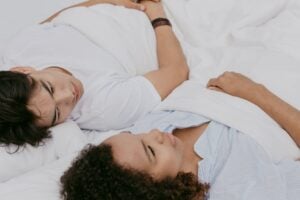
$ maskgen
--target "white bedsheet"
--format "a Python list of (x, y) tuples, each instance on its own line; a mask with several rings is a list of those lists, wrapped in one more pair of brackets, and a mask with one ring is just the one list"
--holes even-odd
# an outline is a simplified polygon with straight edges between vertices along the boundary
[[(190, 81), (188, 81), (175, 91), (158, 109), (178, 109), (191, 111), (204, 114), (216, 120), (234, 127), (254, 137), (276, 161), (286, 157), (294, 157), (299, 155), (299, 150), (287, 135), (266, 115), (256, 107), (245, 101), (224, 94), (206, 90), (205, 85), (208, 79), (218, 75), (225, 70), (233, 70), (247, 74), (252, 78), (265, 84), (274, 92), (296, 107), (300, 109), (300, 97), (299, 88), (300, 74), (299, 70), (300, 62), (300, 38), (300, 0), (294, 0), (164, 0), (168, 15), (179, 38), (191, 68)], [(59, 188), (58, 179), (76, 153), (62, 158), (52, 163), (0, 184), (0, 193), (1, 199), (10, 200), (28, 199), (33, 200), (59, 200), (58, 192)], [(142, 73), (144, 69), (128, 69), (132, 73)], [(64, 150), (67, 141), (61, 141), (59, 149)], [(198, 89), (199, 93), (191, 92)], [(91, 141), (98, 142), (90, 137)]]
[[(193, 111), (204, 115), (238, 129), (254, 138), (265, 148), (275, 161), (288, 157), (299, 158), (299, 149), (285, 132), (272, 120), (268, 116), (251, 104), (224, 94), (214, 94), (217, 92), (206, 92), (204, 88), (209, 78), (215, 77), (225, 70), (229, 70), (241, 72), (264, 84), (277, 94), (296, 107), (300, 108), (300, 94), (295, 94), (300, 88), (297, 83), (300, 79), (300, 55), (296, 55), (300, 48), (300, 42), (298, 38), (300, 34), (300, 19), (295, 12), (295, 6), (299, 5), (299, 1), (276, 0), (262, 0), (258, 1), (240, 0), (226, 0), (221, 3), (217, 0), (207, 1), (191, 0), (187, 1), (181, 0), (165, 0), (164, 2), (175, 29), (187, 56), (191, 70), (190, 79), (198, 81), (187, 83), (174, 92), (163, 104), (159, 109), (180, 109), (186, 111)], [(140, 61), (148, 63), (155, 63), (153, 53), (139, 55), (139, 48), (154, 49), (153, 34), (142, 35), (142, 32), (149, 32), (149, 23), (145, 23), (144, 16), (138, 11), (134, 12), (109, 5), (100, 5), (89, 8), (78, 8), (67, 11), (55, 19), (55, 23), (63, 23), (71, 25), (88, 37), (96, 44), (109, 50), (124, 63), (124, 68), (133, 75), (143, 73), (150, 68), (140, 68), (145, 65)], [(106, 29), (109, 13), (113, 13), (123, 18), (118, 20), (116, 16), (109, 24), (110, 29)], [(140, 32), (141, 38), (129, 39), (131, 31)], [(130, 24), (130, 20), (141, 16), (140, 24), (135, 20)], [(106, 40), (109, 36), (114, 37), (113, 41)], [(123, 31), (122, 38), (116, 35)], [(142, 42), (138, 46), (134, 41)], [(186, 85), (195, 85), (187, 89)], [(287, 30), (281, 27), (287, 25)], [(194, 94), (198, 87), (198, 94)], [(100, 35), (97, 30), (102, 30)], [(145, 28), (141, 29), (142, 24)], [(130, 49), (123, 46), (131, 47)]]
[(300, 83), (300, 38), (300, 0), (238, 0), (226, 0), (221, 2), (216, 0), (206, 1), (191, 0), (187, 1), (179, 1), (182, 5), (178, 5), (170, 0), (165, 0), (168, 10), (181, 33), (185, 46), (191, 53), (187, 55), (192, 61), (190, 79), (165, 100), (159, 109), (177, 109), (199, 113), (235, 128), (251, 136), (266, 149), (275, 162), (288, 157), (297, 158), (300, 154), (299, 149), (288, 135), (269, 117), (257, 107), (248, 102), (225, 94), (207, 90), (205, 86), (209, 79), (217, 76), (226, 71), (235, 71), (240, 72), (265, 85), (276, 94), (294, 106), (300, 109)]

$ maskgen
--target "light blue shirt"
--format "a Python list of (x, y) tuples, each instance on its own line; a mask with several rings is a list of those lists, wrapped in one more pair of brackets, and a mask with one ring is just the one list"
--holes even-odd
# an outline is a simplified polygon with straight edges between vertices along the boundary
[(152, 113), (135, 123), (136, 124), (127, 130), (133, 133), (140, 133), (147, 132), (153, 129), (158, 129), (164, 132), (171, 133), (174, 129), (198, 126), (205, 123), (210, 122), (203, 134), (199, 137), (194, 146), (195, 152), (204, 159), (198, 163), (198, 171), (199, 181), (211, 184), (208, 199), (213, 200), (295, 200), (300, 199), (300, 161), (286, 160), (274, 164), (262, 147), (256, 143), (256, 141), (244, 134), (232, 128), (196, 114), (186, 112), (174, 111), (165, 111)]

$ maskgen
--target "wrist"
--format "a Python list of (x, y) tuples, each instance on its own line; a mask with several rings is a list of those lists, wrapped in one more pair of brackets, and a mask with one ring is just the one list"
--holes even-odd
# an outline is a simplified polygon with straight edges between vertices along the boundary
[(152, 21), (158, 18), (166, 18), (166, 15), (164, 14), (157, 14), (153, 15), (148, 15), (149, 20)]
[(245, 95), (245, 99), (251, 102), (255, 103), (259, 101), (264, 98), (264, 94), (266, 93), (266, 88), (261, 84), (255, 83), (252, 87), (247, 90)]
[(149, 19), (151, 21), (157, 18), (165, 18), (167, 17), (165, 13), (164, 14), (164, 10), (160, 9), (152, 9), (147, 7), (147, 6), (146, 4), (146, 8), (145, 12)]
[(152, 19), (151, 23), (154, 29), (155, 29), (160, 26), (167, 26), (172, 27), (172, 26), (170, 22), (167, 18), (157, 18), (153, 20)]

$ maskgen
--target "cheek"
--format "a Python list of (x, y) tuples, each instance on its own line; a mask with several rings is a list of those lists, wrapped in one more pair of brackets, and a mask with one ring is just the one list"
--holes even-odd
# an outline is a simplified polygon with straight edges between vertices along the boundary
[(73, 109), (73, 107), (66, 106), (62, 107), (61, 107), (60, 111), (61, 109), (61, 116), (60, 121), (62, 122), (66, 121), (71, 114), (71, 113)]
[(69, 83), (70, 83), (72, 76), (70, 76), (66, 74), (58, 73), (59, 74), (55, 74), (54, 78), (53, 76), (55, 82), (56, 82), (57, 85), (59, 85), (59, 87), (62, 87)]
[(57, 84), (58, 84), (61, 90), (63, 90), (70, 89), (71, 81), (69, 77), (66, 77), (62, 76), (58, 81), (57, 79)]
[(183, 159), (182, 159), (183, 157), (181, 153), (182, 152), (179, 152), (175, 151), (170, 157), (170, 163), (174, 163), (172, 165), (174, 169), (174, 170), (178, 171), (180, 167), (182, 164)]
[(166, 151), (164, 155), (161, 155), (160, 160), (160, 164), (158, 165), (160, 169), (158, 170), (165, 176), (170, 176), (175, 177), (178, 173), (179, 172), (182, 165), (183, 158), (181, 152), (179, 152), (173, 149), (168, 150), (170, 151)]

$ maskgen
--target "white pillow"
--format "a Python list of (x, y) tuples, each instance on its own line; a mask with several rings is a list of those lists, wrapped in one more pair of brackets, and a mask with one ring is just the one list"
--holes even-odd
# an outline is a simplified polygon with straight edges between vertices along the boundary
[[(59, 151), (58, 154), (63, 157), (51, 163), (46, 164), (46, 165), (17, 177), (13, 178), (6, 182), (0, 184), (0, 195), (1, 199), (10, 200), (60, 200), (60, 194), (59, 196), (60, 186), (60, 178), (63, 174), (70, 166), (72, 161), (78, 154), (78, 152), (71, 153), (70, 150), (75, 151), (79, 149), (79, 146), (70, 144), (73, 142), (69, 142), (66, 147), (65, 151), (67, 154), (63, 155), (64, 149), (59, 147)], [(98, 144), (107, 138), (120, 131), (99, 132), (95, 131), (88, 131), (83, 134), (83, 139), (89, 143)]]
[(87, 138), (80, 129), (75, 122), (69, 121), (51, 128), (52, 135), (52, 139), (46, 140), (44, 146), (34, 147), (28, 145), (24, 148), (21, 148), (17, 153), (10, 153), (16, 151), (16, 146), (12, 145), (8, 147), (0, 147), (0, 182), (3, 182), (31, 170), (46, 164), (68, 154), (70, 154), (79, 150), (88, 143)]
[(72, 160), (77, 154), (73, 154), (45, 166), (30, 172), (18, 177), (12, 179), (4, 183), (0, 183), (0, 193), (1, 199), (10, 200), (60, 200), (59, 192), (60, 188), (59, 180), (64, 171), (68, 168)]

